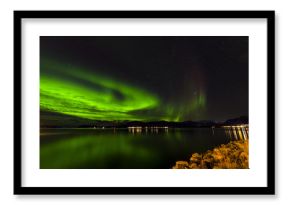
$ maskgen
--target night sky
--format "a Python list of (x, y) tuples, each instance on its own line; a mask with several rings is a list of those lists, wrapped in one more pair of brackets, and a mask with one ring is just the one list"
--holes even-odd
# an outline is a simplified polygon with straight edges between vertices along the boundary
[(171, 37), (167, 36), (153, 37), (112, 37), (56, 37), (40, 37), (40, 105), (41, 113), (46, 113), (46, 116), (64, 116), (70, 116), (93, 120), (132, 120), (149, 121), (164, 120), (168, 121), (223, 120), (248, 115), (248, 37), (244, 36), (226, 37), (182, 37)]

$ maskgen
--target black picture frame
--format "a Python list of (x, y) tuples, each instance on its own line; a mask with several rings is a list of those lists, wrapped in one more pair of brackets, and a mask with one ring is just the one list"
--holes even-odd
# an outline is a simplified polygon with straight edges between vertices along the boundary
[[(273, 11), (14, 11), (14, 194), (26, 195), (28, 194), (41, 195), (52, 194), (58, 195), (61, 194), (100, 194), (104, 195), (111, 194), (123, 194), (142, 195), (146, 194), (155, 195), (167, 195), (172, 194), (177, 195), (190, 195), (194, 194), (203, 195), (207, 194), (216, 195), (222, 194), (233, 195), (239, 195), (243, 194), (252, 195), (271, 195), (275, 194), (275, 12)], [(39, 18), (43, 19), (54, 18), (144, 18), (218, 18), (227, 19), (227, 18), (242, 19), (255, 18), (267, 20), (267, 186), (265, 187), (26, 187), (22, 186), (22, 163), (21, 159), (22, 151), (21, 147), (22, 141), (22, 109), (21, 111), (23, 93), (21, 91), (21, 76), (22, 71), (21, 64), (21, 39), (22, 35), (21, 33), (22, 19)]]

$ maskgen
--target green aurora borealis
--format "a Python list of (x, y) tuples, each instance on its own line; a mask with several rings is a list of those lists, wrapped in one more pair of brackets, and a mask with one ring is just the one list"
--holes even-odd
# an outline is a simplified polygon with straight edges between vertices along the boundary
[(205, 107), (206, 101), (205, 95), (202, 91), (187, 102), (186, 106), (182, 105), (178, 105), (171, 102), (164, 102), (159, 96), (152, 92), (129, 83), (120, 81), (91, 71), (85, 68), (75, 66), (46, 59), (42, 59), (41, 64), (40, 89), (40, 106), (41, 110), (79, 117), (84, 119), (99, 120), (141, 120), (145, 121), (156, 120), (179, 121), (186, 120), (182, 117), (196, 111), (201, 110)]
[(248, 115), (248, 36), (243, 36), (40, 36), (40, 104), (41, 126), (46, 127), (79, 126), (94, 121), (172, 121), (176, 122), (193, 121), (220, 121)]

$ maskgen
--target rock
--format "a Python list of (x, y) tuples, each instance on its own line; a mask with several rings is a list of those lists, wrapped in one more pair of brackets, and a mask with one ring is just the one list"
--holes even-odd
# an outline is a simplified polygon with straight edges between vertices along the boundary
[(175, 169), (186, 169), (190, 167), (188, 167), (189, 165), (187, 161), (177, 161), (174, 167), (172, 168)]
[(189, 166), (190, 169), (199, 169), (200, 168), (198, 164), (194, 163), (190, 163)]
[(248, 140), (241, 140), (239, 141), (233, 141), (225, 145), (224, 144), (220, 146), (208, 151), (203, 154), (193, 153), (189, 161), (190, 162), (184, 161), (180, 161), (176, 162), (176, 165), (172, 168), (179, 169), (213, 169), (211, 168), (218, 169), (245, 169), (249, 168), (248, 157)]
[(201, 155), (197, 154), (199, 153), (195, 153), (191, 156), (190, 161), (190, 163), (199, 163), (201, 159)]

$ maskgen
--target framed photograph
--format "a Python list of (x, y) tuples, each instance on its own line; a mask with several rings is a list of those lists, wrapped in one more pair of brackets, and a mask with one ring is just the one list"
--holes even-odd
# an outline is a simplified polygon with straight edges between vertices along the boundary
[(14, 194), (238, 194), (275, 194), (275, 174), (274, 73), (274, 35), (275, 15), (274, 11), (14, 11)]

